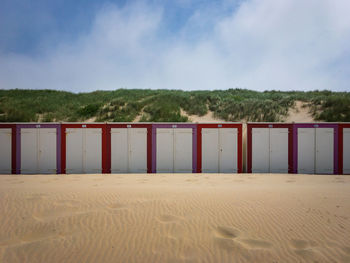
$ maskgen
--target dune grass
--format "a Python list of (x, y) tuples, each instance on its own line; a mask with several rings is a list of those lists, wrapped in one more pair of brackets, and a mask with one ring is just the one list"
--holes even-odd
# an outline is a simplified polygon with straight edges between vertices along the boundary
[(103, 121), (125, 122), (134, 121), (137, 116), (140, 121), (165, 122), (188, 122), (188, 117), (181, 114), (181, 108), (186, 114), (204, 116), (209, 110), (213, 112), (215, 117), (228, 121), (266, 121), (271, 122), (282, 121), (297, 100), (305, 102), (309, 107), (315, 120), (331, 122), (342, 121), (350, 121), (350, 93), (325, 91), (298, 92), (294, 91), (289, 92), (271, 91), (260, 92), (243, 89), (237, 89), (206, 91), (189, 91), (173, 90), (120, 89), (113, 91), (98, 91), (87, 93), (75, 93), (52, 90), (0, 90), (0, 122), (35, 122), (40, 121), (44, 122), (59, 121), (83, 121), (94, 116), (97, 121)]

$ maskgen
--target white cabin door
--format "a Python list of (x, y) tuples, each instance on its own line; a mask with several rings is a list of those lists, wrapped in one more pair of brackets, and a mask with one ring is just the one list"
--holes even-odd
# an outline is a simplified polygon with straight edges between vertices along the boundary
[(270, 128), (270, 173), (288, 173), (288, 128)]
[(333, 168), (334, 160), (334, 129), (332, 128), (316, 128), (316, 163), (316, 173), (319, 174), (333, 174), (334, 172), (334, 166)]
[(219, 172), (219, 129), (217, 128), (202, 128), (202, 172), (205, 173), (215, 173)]
[(315, 128), (298, 128), (298, 173), (314, 174), (315, 170)]
[(267, 128), (252, 128), (252, 173), (268, 173), (269, 171), (269, 148), (270, 144), (269, 139), (269, 129)]
[(111, 131), (111, 172), (114, 173), (127, 173), (128, 171), (128, 156), (129, 152), (128, 147), (128, 129), (126, 128), (112, 128)]
[(134, 173), (147, 173), (147, 128), (129, 128), (128, 131), (129, 153), (129, 172)]
[(236, 173), (237, 171), (237, 128), (220, 128), (219, 131), (219, 171), (221, 173)]
[(83, 162), (83, 129), (81, 128), (67, 128), (66, 131), (66, 173), (84, 173)]
[(156, 131), (156, 171), (159, 173), (167, 173), (171, 172), (171, 174), (174, 170), (174, 132), (172, 128), (157, 128)]
[(174, 131), (174, 172), (179, 173), (192, 173), (192, 165), (193, 167), (192, 160), (192, 143), (193, 133), (192, 128), (175, 128)]
[(12, 132), (11, 128), (1, 128), (0, 131), (0, 174), (10, 174), (12, 169), (11, 168), (12, 142)]
[(83, 156), (85, 157), (84, 164), (84, 172), (87, 173), (101, 173), (102, 171), (102, 129), (100, 128), (87, 128), (89, 129), (84, 129), (85, 135), (85, 144), (83, 144)]
[(343, 174), (350, 174), (350, 128), (343, 128)]
[(20, 130), (21, 138), (21, 154), (20, 152), (21, 160), (21, 173), (25, 174), (29, 174), (38, 173), (38, 157), (39, 159), (38, 152), (38, 129), (36, 128), (23, 128)]
[(46, 173), (55, 174), (57, 171), (57, 150), (56, 152), (57, 146), (57, 135), (56, 128), (38, 128), (38, 134), (39, 132), (38, 141), (38, 147), (39, 151), (38, 156), (38, 167), (39, 173)]

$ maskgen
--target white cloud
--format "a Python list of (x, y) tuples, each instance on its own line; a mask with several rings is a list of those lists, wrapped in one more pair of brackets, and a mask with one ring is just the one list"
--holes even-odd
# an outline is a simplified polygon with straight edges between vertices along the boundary
[[(142, 3), (130, 4), (121, 8), (109, 4), (98, 12), (90, 32), (79, 36), (72, 42), (63, 42), (53, 49), (49, 48), (39, 56), (33, 57), (14, 54), (0, 54), (0, 88), (39, 88), (60, 89), (74, 91), (90, 91), (99, 89), (138, 88), (193, 89), (222, 89), (238, 87), (259, 90), (271, 89), (288, 90), (321, 89), (348, 90), (350, 61), (343, 58), (350, 57), (350, 17), (347, 12), (350, 8), (350, 2), (346, 0), (249, 0), (244, 2), (233, 12), (229, 13), (225, 10), (212, 12), (207, 8), (196, 10), (180, 32), (171, 36), (162, 32), (166, 18), (162, 8)], [(224, 2), (225, 9), (229, 6), (228, 1)]]

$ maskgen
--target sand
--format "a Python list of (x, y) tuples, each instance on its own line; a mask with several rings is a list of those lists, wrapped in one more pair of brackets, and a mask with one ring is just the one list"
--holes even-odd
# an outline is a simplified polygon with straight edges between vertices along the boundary
[(190, 115), (186, 113), (186, 112), (181, 109), (181, 115), (186, 116), (187, 116), (190, 122), (197, 123), (212, 123), (225, 122), (225, 120), (217, 118), (214, 117), (214, 112), (213, 112), (209, 110), (208, 111), (205, 115), (201, 116), (195, 115)]
[(0, 262), (196, 262), (350, 262), (350, 176), (286, 175), (221, 175), (213, 174), (191, 175), (158, 174), (151, 175), (5, 175), (0, 177)]
[(295, 103), (295, 107), (293, 108), (289, 108), (288, 115), (284, 121), (287, 122), (295, 122), (302, 123), (313, 122), (315, 121), (310, 113), (310, 107), (306, 106), (307, 107), (302, 107), (308, 104), (301, 101), (296, 101)]
[[(308, 103), (300, 101), (296, 101), (295, 106), (290, 108), (286, 117), (284, 117), (282, 121), (287, 123), (294, 122), (314, 122), (314, 120), (310, 113), (310, 106), (302, 107)], [(206, 114), (202, 116), (194, 115), (190, 115), (180, 107), (180, 112), (182, 116), (188, 117), (188, 121), (194, 123), (211, 123), (226, 122), (225, 120), (218, 118), (214, 117), (214, 112), (209, 110)], [(134, 118), (133, 122), (140, 122), (141, 119), (144, 113), (143, 108), (138, 115)], [(91, 123), (96, 121), (96, 116), (84, 120), (87, 123)], [(43, 115), (39, 115), (39, 122), (43, 119)], [(237, 122), (247, 122), (243, 119)]]

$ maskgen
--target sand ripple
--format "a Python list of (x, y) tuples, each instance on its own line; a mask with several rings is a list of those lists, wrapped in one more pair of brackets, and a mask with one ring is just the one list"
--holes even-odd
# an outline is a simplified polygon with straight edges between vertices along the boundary
[(215, 175), (211, 174), (195, 175), (74, 175), (58, 176), (54, 175), (0, 176), (0, 262), (107, 262), (324, 262), (350, 262), (350, 177), (317, 176), (313, 175)]

